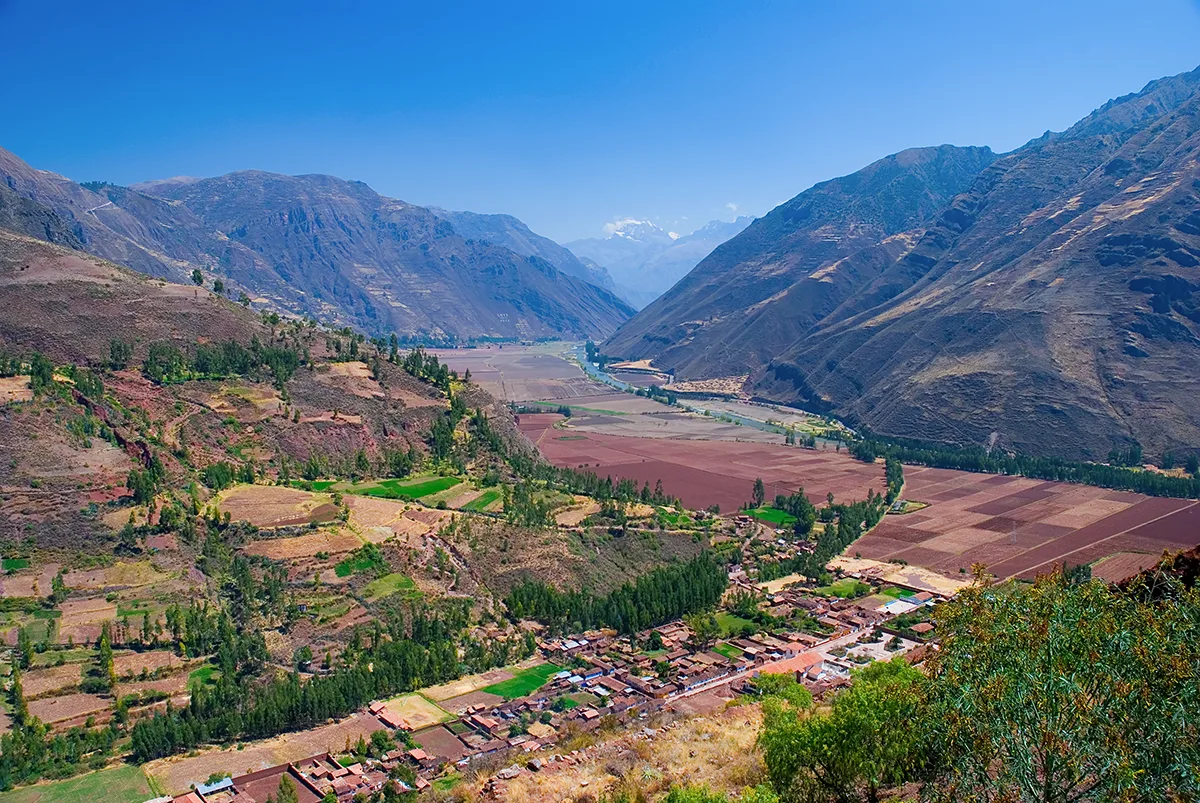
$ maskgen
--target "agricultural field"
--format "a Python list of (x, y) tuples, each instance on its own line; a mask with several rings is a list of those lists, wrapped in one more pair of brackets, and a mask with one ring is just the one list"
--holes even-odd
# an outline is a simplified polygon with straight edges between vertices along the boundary
[(397, 594), (401, 594), (406, 598), (415, 598), (420, 596), (420, 592), (413, 580), (402, 573), (390, 573), (367, 584), (362, 590), (362, 596), (367, 600), (371, 601)]
[(582, 439), (559, 440), (564, 431), (553, 427), (562, 418), (555, 414), (520, 415), (520, 428), (555, 465), (584, 469), (652, 485), (660, 479), (667, 494), (680, 497), (687, 507), (700, 510), (717, 503), (724, 512), (732, 512), (751, 498), (755, 478), (763, 478), (768, 499), (794, 493), (801, 487), (818, 504), (831, 492), (836, 499), (848, 501), (865, 498), (869, 488), (881, 493), (884, 485), (882, 465), (868, 465), (833, 450), (811, 450), (774, 444), (704, 440), (665, 440), (588, 432)]
[(501, 491), (497, 489), (489, 489), (484, 491), (478, 496), (461, 506), (462, 510), (473, 512), (481, 512), (490, 510), (497, 506), (501, 497)]
[(0, 803), (140, 803), (154, 796), (143, 771), (136, 766), (123, 765), (69, 779), (20, 788), (0, 794)]
[(228, 513), (232, 521), (246, 521), (255, 526), (262, 528), (302, 525), (314, 522), (327, 522), (335, 520), (338, 515), (338, 509), (328, 494), (314, 494), (303, 490), (279, 486), (255, 485), (239, 485), (222, 494), (219, 498), (218, 508), (222, 514)]
[(494, 669), (486, 672), (465, 676), (454, 681), (444, 684), (423, 689), (422, 693), (430, 699), (436, 702), (442, 702), (484, 689), (485, 687), (515, 678), (514, 672), (506, 669)]
[(429, 351), (461, 375), (467, 370), (471, 371), (472, 380), (493, 396), (504, 401), (523, 401), (568, 399), (593, 393), (603, 386), (588, 378), (581, 369), (557, 355), (563, 348), (562, 344), (547, 344), (529, 347), (510, 345), (498, 345), (469, 349), (435, 349)]
[[(925, 509), (899, 517), (888, 516), (871, 532), (848, 547), (845, 554), (879, 561), (904, 562), (950, 575), (967, 575), (974, 563), (984, 564), (996, 577), (1030, 579), (1058, 564), (1085, 565), (1096, 563), (1105, 579), (1120, 580), (1154, 564), (1165, 549), (1173, 551), (1194, 546), (1200, 529), (1200, 504), (1192, 500), (1153, 498), (1122, 491), (1013, 477), (905, 466), (905, 496), (929, 504)], [(1103, 559), (1120, 554), (1118, 562)]]
[(756, 519), (773, 525), (778, 528), (784, 528), (789, 527), (796, 521), (796, 517), (786, 511), (770, 506), (764, 506), (745, 511), (746, 514)]
[(546, 663), (537, 666), (516, 670), (513, 677), (482, 688), (482, 691), (508, 699), (513, 699), (526, 696), (537, 690), (548, 681), (550, 677), (563, 669), (559, 666), (551, 663)]
[(759, 630), (759, 626), (755, 622), (736, 615), (727, 611), (721, 611), (716, 614), (717, 621), (721, 628), (723, 637), (731, 637), (739, 635), (747, 628), (755, 632)]
[(362, 540), (351, 532), (342, 529), (334, 531), (323, 530), (299, 536), (255, 540), (245, 546), (243, 551), (251, 555), (259, 555), (275, 560), (284, 560), (310, 558), (320, 553), (334, 555), (350, 552), (362, 546)]
[[(354, 485), (349, 485), (343, 489), (347, 493), (387, 499), (416, 500), (443, 492), (460, 484), (462, 480), (456, 477), (442, 477), (438, 476), (400, 479), (389, 479)], [(339, 486), (333, 486), (340, 490)]]
[(420, 693), (412, 693), (399, 696), (387, 701), (385, 705), (394, 720), (404, 722), (403, 726), (406, 730), (415, 731), (453, 719), (453, 715)]

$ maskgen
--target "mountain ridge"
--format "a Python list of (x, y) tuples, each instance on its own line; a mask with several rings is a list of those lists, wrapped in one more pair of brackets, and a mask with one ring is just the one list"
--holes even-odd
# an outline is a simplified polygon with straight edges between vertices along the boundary
[(407, 337), (462, 340), (477, 338), (603, 337), (633, 312), (610, 291), (565, 273), (535, 253), (520, 255), (499, 245), (465, 238), (428, 209), (377, 194), (366, 184), (318, 174), (292, 177), (249, 169), (210, 179), (179, 178), (138, 184), (141, 190), (100, 183), (86, 186), (32, 167), (0, 148), (0, 180), (16, 194), (55, 211), (88, 252), (156, 277), (184, 282), (196, 268), (257, 300), (285, 311), (318, 317), (330, 324), (354, 326), (382, 337), (394, 332)]
[[(1148, 83), (1143, 90), (1108, 102), (1063, 132), (1049, 132), (983, 166), (966, 187), (921, 225), (832, 259), (807, 240), (793, 251), (784, 237), (753, 226), (714, 252), (677, 289), (627, 323), (603, 347), (608, 354), (653, 360), (681, 378), (750, 374), (744, 390), (751, 395), (837, 414), (881, 434), (969, 445), (999, 444), (1022, 452), (1101, 460), (1112, 448), (1138, 443), (1151, 455), (1200, 447), (1200, 411), (1194, 378), (1200, 369), (1200, 127), (1200, 73), (1199, 69)], [(734, 270), (744, 278), (769, 261), (774, 249), (795, 262), (817, 262), (816, 269), (797, 282), (786, 276), (755, 290), (758, 300), (742, 305), (732, 291), (728, 309), (706, 314), (678, 291)], [(738, 336), (775, 338), (771, 348), (755, 351), (737, 337), (716, 337), (735, 328)], [(791, 201), (762, 219), (781, 218)], [(832, 234), (854, 233), (843, 223)]]

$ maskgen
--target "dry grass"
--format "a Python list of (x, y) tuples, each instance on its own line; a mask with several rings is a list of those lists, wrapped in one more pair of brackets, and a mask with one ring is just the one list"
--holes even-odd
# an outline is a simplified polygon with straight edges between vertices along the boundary
[(319, 494), (281, 486), (239, 485), (222, 494), (217, 507), (223, 513), (228, 512), (233, 521), (246, 521), (258, 527), (274, 527), (305, 524), (315, 521), (328, 521), (336, 517), (337, 511), (329, 494)]
[(502, 669), (497, 669), (478, 674), (467, 676), (455, 681), (437, 686), (429, 687), (423, 690), (423, 694), (430, 699), (439, 702), (464, 695), (505, 680), (513, 678), (512, 673)]
[(322, 531), (295, 537), (257, 540), (246, 545), (243, 550), (246, 554), (264, 556), (273, 560), (287, 560), (313, 557), (317, 554), (323, 552), (333, 555), (350, 552), (362, 546), (362, 541), (353, 533), (343, 529), (336, 532)]
[(536, 774), (525, 772), (508, 783), (505, 803), (540, 803), (544, 801), (573, 800), (585, 794), (597, 797), (610, 788), (638, 790), (652, 800), (660, 800), (673, 785), (705, 785), (717, 791), (739, 791), (760, 781), (765, 768), (755, 745), (762, 719), (757, 706), (738, 706), (708, 717), (698, 717), (682, 720), (648, 738), (637, 733), (621, 735), (582, 749), (574, 762), (556, 762)]
[(397, 697), (386, 702), (386, 707), (392, 717), (403, 722), (406, 729), (410, 731), (416, 731), (432, 725), (447, 721), (453, 716), (420, 694), (413, 693)]
[(17, 376), (0, 378), (0, 405), (15, 402), (23, 402), (33, 400), (33, 390), (29, 387), (30, 375), (19, 375)]

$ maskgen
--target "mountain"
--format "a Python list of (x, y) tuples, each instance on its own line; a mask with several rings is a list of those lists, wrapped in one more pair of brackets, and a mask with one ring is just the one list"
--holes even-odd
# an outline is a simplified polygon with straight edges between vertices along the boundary
[[(999, 443), (1027, 453), (1102, 460), (1111, 448), (1137, 442), (1151, 455), (1200, 445), (1200, 75), (1199, 70), (1149, 83), (1141, 92), (1112, 100), (1063, 133), (1049, 133), (990, 163), (930, 221), (902, 233), (902, 247), (875, 242), (844, 256), (814, 257), (815, 242), (804, 242), (791, 260), (818, 264), (804, 282), (781, 285), (758, 310), (775, 309), (760, 326), (796, 329), (787, 319), (801, 310), (816, 320), (787, 343), (782, 340), (764, 364), (717, 341), (706, 355), (680, 340), (701, 341), (721, 313), (698, 308), (651, 306), (626, 325), (604, 347), (608, 352), (655, 358), (687, 375), (750, 372), (747, 390), (757, 396), (829, 410), (883, 434), (959, 443)], [(751, 277), (756, 264), (767, 265), (784, 238), (763, 238), (754, 226), (709, 258)], [(824, 302), (812, 274), (836, 284), (847, 269), (856, 275)], [(715, 265), (701, 264), (693, 275), (713, 277)], [(829, 230), (844, 240), (855, 228), (840, 225)]]
[(689, 235), (682, 236), (662, 229), (649, 221), (627, 219), (616, 224), (607, 237), (578, 240), (567, 244), (567, 248), (586, 263), (603, 266), (611, 275), (619, 293), (639, 308), (644, 307), (669, 289), (715, 248), (744, 229), (751, 223), (751, 217), (740, 217), (731, 222), (713, 221)]
[(880, 160), (854, 174), (818, 184), (750, 224), (742, 233), (719, 246), (671, 289), (627, 323), (604, 345), (607, 352), (635, 359), (653, 358), (659, 366), (671, 368), (681, 377), (702, 378), (747, 374), (761, 367), (913, 243), (925, 226), (995, 158), (989, 148), (942, 147), (907, 150)]
[(321, 175), (291, 177), (250, 170), (210, 179), (179, 178), (141, 184), (130, 188), (101, 183), (80, 185), (61, 176), (31, 168), (9, 152), (0, 149), (0, 181), (17, 195), (52, 210), (86, 251), (150, 275), (182, 282), (195, 268), (222, 280), (228, 288), (290, 312), (315, 316), (331, 324), (356, 326), (374, 335), (515, 338), (604, 336), (633, 312), (611, 292), (558, 270), (546, 259), (466, 237), (432, 211), (379, 195), (364, 184)]
[(523, 222), (512, 216), (503, 214), (483, 214), (466, 211), (452, 211), (431, 207), (431, 212), (450, 222), (457, 232), (467, 238), (487, 241), (525, 257), (536, 256), (548, 262), (561, 272), (594, 284), (611, 292), (616, 291), (612, 278), (603, 267), (582, 261), (566, 248), (550, 239), (534, 233)]

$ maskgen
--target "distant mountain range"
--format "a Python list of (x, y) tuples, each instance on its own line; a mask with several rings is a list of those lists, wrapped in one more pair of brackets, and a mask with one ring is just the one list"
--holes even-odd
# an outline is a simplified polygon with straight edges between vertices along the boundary
[(754, 219), (740, 216), (733, 222), (713, 221), (690, 234), (682, 235), (666, 231), (649, 221), (627, 219), (616, 224), (605, 238), (588, 238), (567, 243), (566, 248), (594, 269), (603, 269), (611, 276), (618, 294), (640, 309), (653, 301), (668, 290), (719, 245), (744, 230)]
[(638, 314), (603, 345), (607, 354), (651, 360), (683, 379), (750, 374), (744, 388), (752, 395), (829, 411), (884, 434), (964, 444), (1000, 443), (1028, 453), (1103, 460), (1111, 448), (1139, 442), (1151, 455), (1200, 449), (1200, 69), (1150, 83), (1141, 92), (1111, 101), (1063, 133), (1049, 133), (1002, 157), (985, 148), (928, 147), (894, 154), (857, 173), (815, 186), (774, 210), (712, 253), (672, 290)]
[[(206, 180), (182, 177), (124, 187), (99, 182), (83, 184), (32, 167), (0, 148), (0, 226), (83, 250), (151, 275), (180, 281), (197, 268), (210, 280), (220, 278), (230, 292), (246, 292), (253, 300), (338, 325), (352, 325), (375, 335), (468, 339), (477, 338), (604, 337), (634, 312), (627, 303), (589, 279), (593, 273), (550, 240), (536, 236), (514, 218), (438, 212), (379, 195), (365, 184), (323, 175), (287, 176), (249, 170)], [(507, 236), (486, 233), (503, 229)]]

